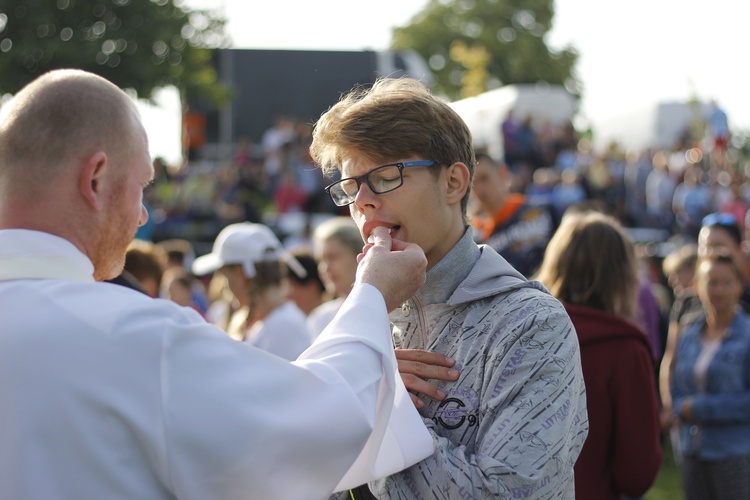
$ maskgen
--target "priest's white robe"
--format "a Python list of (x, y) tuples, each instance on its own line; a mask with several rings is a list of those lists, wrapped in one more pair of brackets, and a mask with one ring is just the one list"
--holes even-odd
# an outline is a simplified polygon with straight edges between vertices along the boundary
[(0, 235), (0, 498), (34, 500), (79, 499), (325, 499), (332, 491), (368, 481), (409, 466), (432, 452), (432, 442), (397, 375), (384, 299), (373, 286), (357, 284), (333, 323), (299, 359), (292, 363), (231, 339), (194, 312), (165, 300), (153, 299), (121, 286), (93, 281), (91, 261), (66, 240), (49, 234), (25, 230), (1, 230)]

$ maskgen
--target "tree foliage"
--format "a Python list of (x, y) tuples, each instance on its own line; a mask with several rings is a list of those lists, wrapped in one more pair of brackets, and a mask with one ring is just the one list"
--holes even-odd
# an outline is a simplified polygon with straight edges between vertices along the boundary
[(14, 93), (44, 72), (60, 68), (78, 68), (101, 75), (121, 87), (132, 89), (142, 98), (150, 99), (157, 88), (173, 85), (179, 89), (185, 100), (206, 100), (218, 104), (224, 102), (229, 95), (228, 90), (220, 84), (211, 61), (211, 48), (226, 45), (227, 40), (224, 34), (224, 19), (208, 11), (187, 9), (180, 6), (179, 0), (23, 0), (0, 0), (0, 94)]
[(580, 85), (574, 75), (574, 68), (578, 55), (576, 50), (569, 46), (560, 51), (549, 50), (543, 37), (551, 29), (554, 13), (553, 0), (430, 0), (427, 6), (413, 18), (411, 24), (394, 30), (392, 45), (393, 50), (414, 49), (426, 60), (435, 74), (437, 82), (437, 91), (452, 99), (470, 96), (501, 85), (544, 82), (563, 85), (574, 94), (580, 95)]

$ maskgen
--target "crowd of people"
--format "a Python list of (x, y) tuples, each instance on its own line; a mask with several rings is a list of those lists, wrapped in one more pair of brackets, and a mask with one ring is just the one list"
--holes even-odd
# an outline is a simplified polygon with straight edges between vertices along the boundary
[(155, 179), (145, 192), (145, 203), (150, 214), (150, 221), (138, 234), (145, 240), (186, 239), (200, 244), (210, 243), (224, 226), (239, 222), (255, 222), (278, 226), (278, 220), (286, 214), (337, 214), (341, 213), (326, 194), (323, 188), (330, 182), (315, 165), (308, 152), (312, 138), (310, 125), (281, 115), (265, 133), (260, 144), (255, 144), (243, 139), (237, 143), (231, 156), (220, 160), (194, 159), (182, 165), (168, 165), (160, 158), (154, 159)]
[[(505, 181), (516, 202), (519, 194), (538, 204), (547, 204), (556, 224), (568, 206), (586, 201), (613, 215), (626, 227), (658, 229), (686, 240), (695, 239), (703, 216), (716, 212), (728, 212), (736, 215), (743, 230), (750, 197), (747, 167), (747, 143), (738, 135), (739, 142), (723, 137), (716, 137), (707, 123), (703, 124), (702, 135), (690, 127), (671, 147), (638, 151), (625, 151), (614, 142), (602, 151), (594, 150), (590, 133), (578, 133), (570, 123), (555, 126), (546, 121), (508, 117), (498, 134), (505, 138), (506, 151), (503, 158), (485, 158), (507, 169)], [(235, 146), (231, 157), (207, 160), (195, 159), (180, 166), (166, 164), (158, 157), (154, 163), (156, 174), (154, 184), (146, 191), (146, 201), (152, 220), (140, 233), (144, 239), (183, 238), (204, 243), (212, 241), (220, 229), (229, 224), (242, 221), (261, 222), (274, 226), (280, 218), (289, 213), (346, 215), (325, 194), (323, 188), (335, 179), (328, 178), (308, 154), (312, 136), (312, 125), (288, 116), (278, 116), (256, 144), (242, 138)], [(486, 210), (480, 197), (470, 209), (472, 215)]]
[[(32, 377), (18, 362), (37, 344), (29, 334), (41, 327), (33, 309), (52, 300), (64, 329), (78, 328), (65, 344), (48, 338), (42, 357), (62, 359), (34, 381), (56, 376), (57, 401), (74, 409), (59, 425), (47, 426), (32, 398), (18, 399), (7, 376), (0, 406), (17, 424), (0, 427), (20, 436), (39, 427), (52, 437), (25, 451), (20, 444), (0, 452), (6, 471), (33, 470), (42, 455), (58, 456), (75, 414), (92, 425), (104, 414), (121, 415), (96, 427), (101, 442), (74, 431), (68, 437), (88, 442), (67, 464), (47, 460), (41, 484), (9, 471), (0, 490), (25, 498), (41, 498), (56, 488), (75, 494), (112, 492), (129, 475), (141, 481), (124, 496), (225, 498), (252, 487), (264, 498), (551, 498), (611, 499), (642, 498), (658, 475), (667, 441), (679, 460), (687, 500), (739, 498), (750, 489), (750, 262), (745, 233), (750, 197), (742, 156), (726, 136), (686, 136), (670, 150), (624, 153), (614, 145), (599, 153), (570, 126), (534, 132), (531, 121), (502, 124), (507, 156), (499, 159), (474, 149), (468, 127), (449, 105), (412, 79), (384, 79), (345, 95), (312, 126), (279, 116), (257, 146), (243, 141), (225, 163), (194, 162), (177, 169), (147, 157), (145, 135), (123, 92), (89, 73), (62, 70), (45, 75), (20, 94), (0, 132), (0, 188), (6, 197), (0, 208), (0, 309), (15, 325), (0, 354), (15, 377)], [(71, 103), (90, 113), (108, 109), (131, 144), (127, 162), (112, 127), (93, 122), (71, 132), (52, 121), (46, 126), (62, 166), (32, 199), (23, 198), (41, 174), (28, 175), (27, 164), (43, 171), (48, 158), (24, 146), (24, 133), (47, 109), (65, 109)], [(382, 434), (422, 439), (395, 469), (379, 470)], [(100, 370), (113, 380), (131, 361), (150, 366), (126, 388), (88, 387), (85, 376)], [(140, 463), (138, 470), (116, 472), (117, 455), (109, 455), (106, 435), (125, 441), (133, 441), (117, 453)], [(64, 471), (100, 460), (98, 478), (82, 482), (57, 480)], [(279, 220), (289, 213), (305, 214), (306, 224), (295, 233), (284, 232)], [(362, 449), (365, 471), (347, 482), (345, 473)], [(167, 412), (156, 434), (139, 419)], [(327, 462), (326, 438), (334, 433), (338, 459)], [(309, 416), (292, 425), (293, 405), (304, 405)], [(133, 179), (119, 198), (112, 187), (125, 175)], [(133, 348), (119, 359), (120, 339), (132, 338)], [(101, 135), (100, 149), (91, 154), (87, 139)], [(277, 438), (292, 441), (264, 457)], [(86, 353), (100, 358), (96, 368), (83, 361)], [(82, 100), (81, 88), (102, 99)], [(162, 382), (148, 389), (152, 370)], [(95, 295), (97, 311), (85, 309)]]
[[(747, 156), (724, 135), (717, 137), (707, 125), (702, 135), (686, 134), (670, 149), (624, 152), (614, 143), (601, 153), (593, 150), (590, 136), (578, 134), (571, 126), (534, 130), (532, 120), (512, 124), (510, 115), (500, 132), (509, 146), (503, 158), (493, 158), (484, 151), (475, 151), (476, 165), (472, 180), (472, 195), (465, 203), (474, 241), (491, 246), (525, 277), (540, 280), (564, 303), (578, 335), (590, 403), (591, 431), (577, 466), (585, 477), (596, 476), (600, 482), (577, 481), (578, 498), (609, 498), (609, 494), (640, 496), (650, 487), (660, 466), (665, 438), (682, 463), (679, 429), (690, 428), (672, 408), (672, 383), (679, 333), (700, 322), (705, 307), (693, 290), (692, 273), (699, 253), (707, 256), (707, 249), (697, 245), (699, 235), (716, 226), (717, 219), (739, 231), (734, 258), (744, 263), (745, 228), (750, 204), (750, 182), (746, 181)], [(254, 148), (243, 147), (224, 171), (242, 175), (239, 161), (261, 181), (251, 186), (257, 190), (253, 206), (240, 217), (272, 224), (289, 209), (290, 192), (298, 192), (296, 212), (325, 214), (332, 219), (321, 232), (342, 231), (348, 217), (328, 196), (320, 197), (325, 185), (341, 177), (341, 172), (321, 169), (309, 154), (312, 130), (281, 117)], [(301, 237), (276, 231), (300, 257), (310, 259), (314, 282), (316, 312), (308, 307), (310, 338), (314, 338), (344, 300), (362, 241), (353, 223), (348, 237), (339, 236), (335, 249), (321, 250), (325, 240), (311, 237), (314, 228), (306, 227)], [(334, 285), (317, 272), (332, 266), (323, 256), (348, 254), (349, 269), (345, 284)], [(427, 348), (424, 338), (403, 343), (400, 320), (391, 317), (398, 346)], [(578, 258), (562, 259), (566, 247), (577, 248)], [(610, 456), (613, 438), (621, 456)], [(602, 251), (608, 234), (614, 245)], [(212, 206), (219, 210), (226, 196), (216, 193), (221, 202)], [(293, 291), (300, 278), (290, 273)], [(618, 464), (637, 461), (641, 469)], [(622, 260), (625, 267), (618, 272), (614, 260)], [(288, 196), (276, 196), (273, 190), (286, 192)], [(605, 338), (597, 325), (606, 325)], [(686, 474), (695, 479), (695, 466)], [(405, 304), (404, 314), (408, 314), (412, 304)]]

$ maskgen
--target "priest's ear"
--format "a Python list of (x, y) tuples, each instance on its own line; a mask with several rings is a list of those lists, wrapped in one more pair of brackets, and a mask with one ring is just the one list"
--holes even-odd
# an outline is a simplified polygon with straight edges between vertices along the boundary
[(104, 204), (104, 194), (105, 176), (108, 166), (108, 159), (106, 153), (99, 151), (89, 157), (80, 172), (79, 179), (79, 190), (85, 201), (90, 207), (96, 211), (102, 211)]

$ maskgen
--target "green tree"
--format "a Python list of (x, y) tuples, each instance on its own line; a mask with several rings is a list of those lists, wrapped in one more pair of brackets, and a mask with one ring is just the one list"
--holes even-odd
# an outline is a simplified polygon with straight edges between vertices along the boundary
[(204, 10), (190, 10), (181, 6), (178, 0), (13, 0), (0, 0), (0, 94), (14, 93), (45, 71), (60, 68), (78, 68), (101, 75), (122, 88), (133, 89), (140, 98), (150, 99), (157, 88), (173, 85), (179, 89), (184, 102), (201, 101), (217, 105), (225, 103), (229, 96), (229, 90), (220, 84), (211, 61), (211, 48), (228, 45), (224, 31), (225, 19)]
[[(574, 76), (574, 68), (578, 55), (576, 50), (569, 46), (560, 51), (549, 50), (544, 40), (545, 34), (551, 29), (554, 12), (553, 0), (430, 0), (427, 6), (413, 18), (410, 24), (394, 30), (392, 44), (394, 50), (415, 50), (426, 60), (436, 76), (436, 90), (452, 99), (464, 97), (503, 85), (544, 81), (551, 84), (562, 84), (573, 94), (580, 95), (580, 84)], [(477, 78), (485, 80), (478, 84)]]

